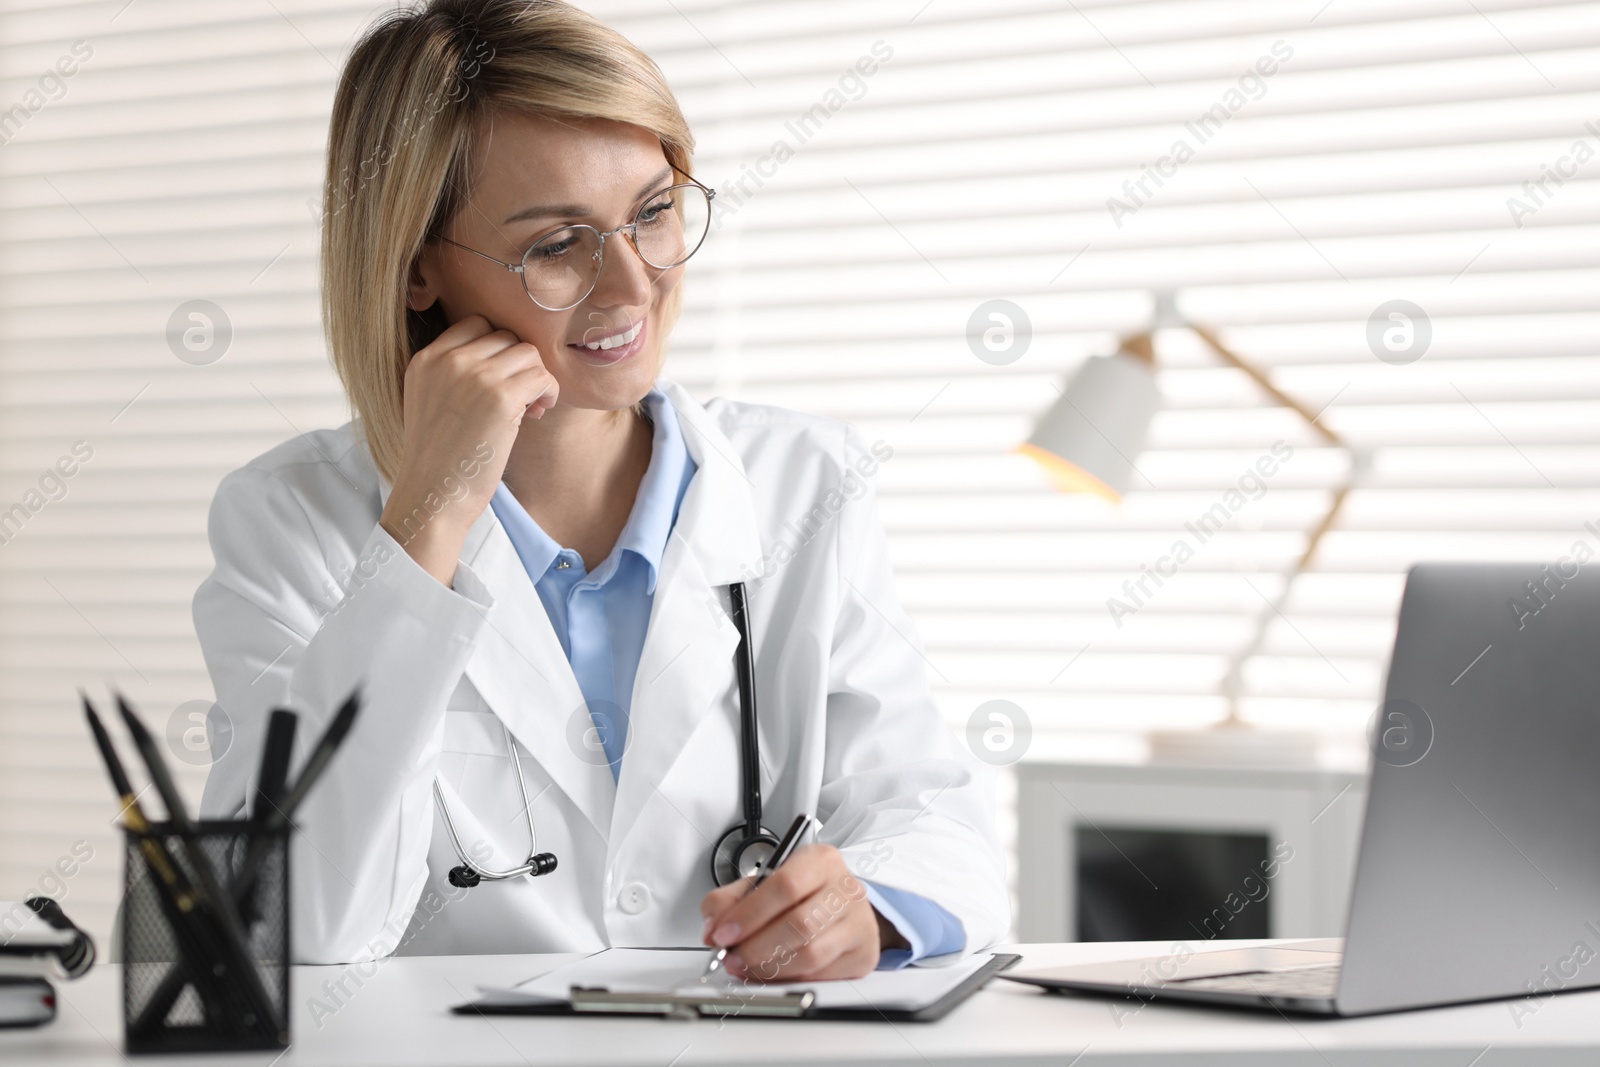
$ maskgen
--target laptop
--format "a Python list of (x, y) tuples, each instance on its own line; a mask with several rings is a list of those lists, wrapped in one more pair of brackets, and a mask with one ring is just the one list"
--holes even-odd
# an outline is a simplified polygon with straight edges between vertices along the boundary
[(1350, 1016), (1499, 998), (1528, 997), (1530, 1013), (1551, 993), (1600, 986), (1600, 577), (1568, 556), (1553, 564), (1418, 564), (1407, 577), (1384, 695), (1371, 732), (1371, 779), (1344, 938), (1286, 942), (1266, 947), (1197, 951), (1180, 945), (1164, 956), (1006, 973), (1005, 978), (1053, 990), (1112, 994), (1141, 1001), (1170, 999), (1326, 1015)]

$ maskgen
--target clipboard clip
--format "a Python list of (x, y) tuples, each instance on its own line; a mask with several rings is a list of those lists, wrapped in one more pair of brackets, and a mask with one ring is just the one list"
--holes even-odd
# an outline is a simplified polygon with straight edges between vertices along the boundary
[(815, 1000), (815, 993), (809, 990), (781, 994), (731, 995), (656, 993), (615, 993), (604, 987), (589, 988), (573, 985), (569, 994), (571, 1010), (578, 1013), (626, 1014), (688, 1019), (710, 1016), (717, 1017), (745, 1014), (762, 1017), (800, 1017), (810, 1010)]

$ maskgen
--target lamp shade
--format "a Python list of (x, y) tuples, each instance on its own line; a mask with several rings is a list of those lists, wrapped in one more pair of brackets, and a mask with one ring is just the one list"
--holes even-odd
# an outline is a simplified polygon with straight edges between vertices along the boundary
[(1092, 492), (1114, 502), (1129, 488), (1134, 470), (1134, 459), (1143, 448), (1151, 419), (1161, 403), (1152, 361), (1122, 350), (1114, 355), (1089, 357), (1072, 377), (1063, 395), (1039, 420), (1030, 438), (1018, 449), (1043, 465), (1057, 489), (1074, 492)]

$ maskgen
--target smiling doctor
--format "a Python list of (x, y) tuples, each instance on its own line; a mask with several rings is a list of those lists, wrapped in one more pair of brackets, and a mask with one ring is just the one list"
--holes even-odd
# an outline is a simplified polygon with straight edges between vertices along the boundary
[[(215, 568), (194, 596), (195, 627), (234, 740), (213, 766), (203, 801), (208, 816), (230, 817), (248, 805), (268, 712), (281, 704), (301, 711), (298, 759), (358, 682), (366, 701), (350, 737), (303, 809), (293, 855), (293, 954), (303, 962), (361, 962), (393, 953), (558, 952), (621, 946), (730, 945), (729, 970), (758, 979), (840, 978), (996, 943), (1010, 925), (988, 770), (955, 742), (930, 697), (914, 626), (897, 602), (871, 477), (890, 450), (829, 419), (725, 399), (703, 404), (659, 374), (680, 304), (683, 265), (707, 237), (714, 194), (691, 174), (692, 135), (660, 71), (640, 50), (584, 12), (560, 2), (452, 0), (382, 17), (352, 52), (332, 114), (322, 227), (323, 312), (333, 360), (358, 418), (278, 446), (222, 480), (209, 515)], [(799, 812), (821, 820), (817, 837), (752, 893), (744, 878)], [(555, 869), (524, 874), (531, 856), (548, 853)]]

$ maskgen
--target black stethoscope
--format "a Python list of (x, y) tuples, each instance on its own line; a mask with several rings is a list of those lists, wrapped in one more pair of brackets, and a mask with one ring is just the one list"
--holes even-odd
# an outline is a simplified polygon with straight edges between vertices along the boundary
[[(740, 581), (729, 585), (732, 618), (740, 636), (734, 655), (740, 708), (741, 786), (745, 818), (725, 832), (712, 851), (711, 872), (715, 884), (722, 887), (742, 877), (753, 875), (778, 846), (778, 837), (762, 825), (762, 801), (760, 788), (759, 727), (756, 703), (753, 650), (749, 634), (744, 584)], [(433, 788), (449, 836), (461, 864), (448, 871), (449, 884), (466, 889), (486, 880), (492, 881), (548, 874), (558, 866), (554, 853), (538, 853), (530, 800), (515, 743), (502, 723), (502, 730), (515, 768), (530, 838), (529, 858), (525, 863), (504, 871), (490, 871), (467, 857), (436, 776)]]

